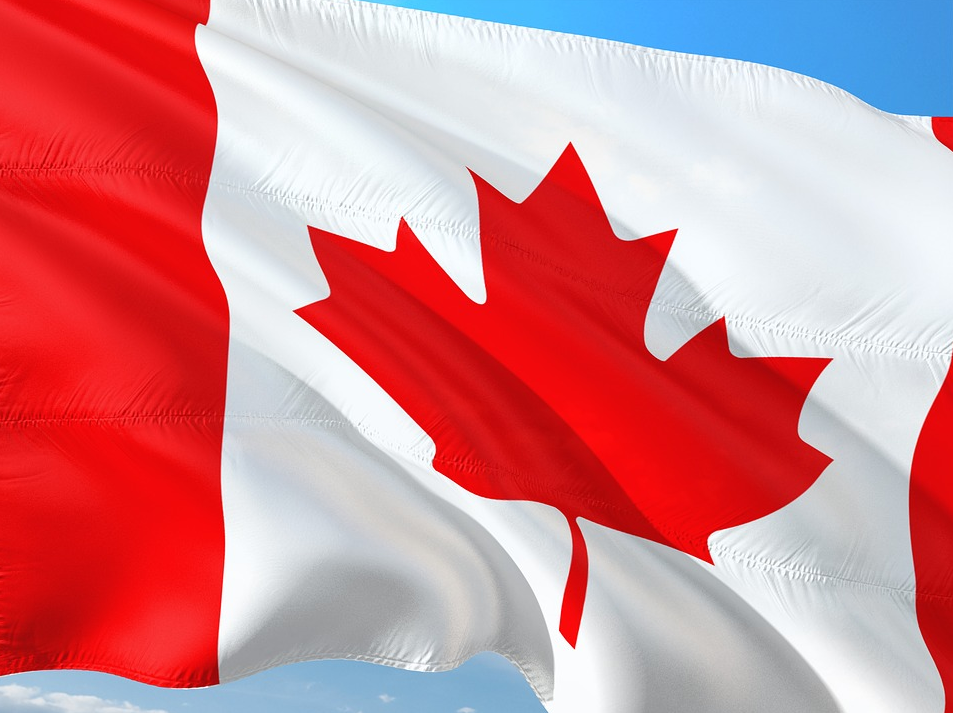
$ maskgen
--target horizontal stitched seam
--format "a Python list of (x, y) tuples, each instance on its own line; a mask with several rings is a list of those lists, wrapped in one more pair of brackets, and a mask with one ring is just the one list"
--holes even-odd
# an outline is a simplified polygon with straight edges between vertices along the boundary
[[(606, 291), (625, 299), (654, 306), (667, 311), (688, 314), (709, 320), (724, 318), (734, 326), (741, 326), (785, 336), (808, 339), (817, 343), (861, 347), (878, 352), (892, 352), (904, 358), (932, 358), (949, 356), (946, 350), (928, 348), (912, 344), (892, 343), (842, 334), (787, 325), (766, 320), (734, 315), (722, 315), (713, 311), (641, 298), (622, 293), (589, 277), (582, 277), (548, 262), (536, 255), (497, 239), (491, 238), (500, 244), (514, 249), (514, 254), (539, 262), (558, 270), (561, 275), (582, 283), (591, 288)], [(335, 214), (364, 217), (381, 222), (397, 223), (403, 215), (391, 215), (347, 204), (335, 204), (327, 201), (213, 181), (213, 185), (229, 190), (257, 195), (271, 200), (293, 202)], [(98, 172), (114, 169), (123, 171), (149, 173), (198, 181), (199, 177), (193, 174), (155, 169), (143, 166), (101, 166), (0, 167), (0, 175), (8, 171), (50, 171), (67, 173)], [(467, 239), (479, 239), (479, 230), (459, 223), (410, 218), (415, 225), (444, 231), (451, 235)]]
[(610, 293), (624, 300), (646, 305), (651, 305), (670, 312), (678, 312), (692, 315), (708, 320), (716, 320), (723, 317), (734, 326), (741, 325), (753, 329), (798, 337), (805, 337), (818, 342), (849, 344), (886, 351), (908, 352), (924, 356), (947, 356), (947, 351), (933, 350), (912, 345), (894, 344), (877, 340), (872, 340), (781, 324), (769, 320), (718, 314), (714, 311), (682, 306), (619, 291), (606, 284), (589, 277), (579, 275), (548, 260), (543, 256), (492, 236), (488, 236), (490, 241), (510, 249), (513, 253), (542, 266), (549, 268), (564, 277), (584, 285), (588, 288)]
[[(753, 318), (719, 314), (713, 311), (667, 303), (653, 299), (649, 300), (624, 293), (594, 279), (577, 275), (544, 259), (536, 254), (490, 236), (490, 240), (513, 250), (514, 254), (558, 270), (561, 275), (595, 289), (599, 289), (625, 299), (658, 307), (665, 310), (689, 314), (712, 320), (724, 318), (734, 326), (742, 326), (781, 335), (805, 338), (821, 344), (838, 344), (846, 346), (859, 346), (873, 351), (894, 352), (905, 358), (927, 357), (932, 358), (949, 356), (946, 350), (927, 348), (912, 344), (892, 343), (841, 334), (786, 325)], [(290, 194), (283, 194), (230, 184), (212, 182), (217, 186), (230, 190), (254, 194), (275, 201), (301, 201), (309, 206), (344, 215), (358, 215), (382, 222), (395, 223), (405, 216), (385, 214), (345, 204), (334, 204), (324, 201), (298, 198)], [(467, 239), (479, 239), (479, 231), (470, 227), (455, 223), (419, 219), (411, 217), (410, 221), (415, 225), (444, 231), (450, 235)]]
[[(408, 668), (423, 669), (433, 672), (450, 670), (456, 668), (470, 660), (472, 656), (460, 657), (446, 661), (422, 662), (402, 659), (370, 653), (364, 654), (341, 652), (315, 652), (291, 657), (280, 657), (263, 664), (250, 668), (244, 668), (234, 677), (226, 678), (223, 682), (233, 681), (283, 665), (308, 661), (331, 660), (353, 660), (392, 666), (398, 668)], [(540, 700), (552, 700), (545, 698), (518, 659), (511, 653), (494, 650), (493, 652), (504, 656), (520, 671)]]
[(207, 183), (207, 176), (198, 173), (182, 171), (147, 165), (103, 164), (58, 164), (38, 165), (0, 165), (0, 177), (23, 175), (37, 175), (50, 174), (55, 175), (119, 173), (136, 173), (146, 176), (166, 176), (197, 183)]
[(187, 421), (222, 422), (228, 417), (221, 414), (197, 412), (171, 412), (165, 412), (87, 416), (68, 415), (58, 416), (29, 416), (21, 418), (8, 417), (0, 419), (0, 426), (33, 426), (56, 425), (91, 424), (113, 425), (117, 426), (132, 425), (139, 423), (165, 423), (177, 421)]
[(441, 221), (394, 213), (388, 214), (365, 207), (342, 203), (333, 203), (329, 201), (287, 192), (268, 190), (214, 180), (211, 185), (231, 191), (256, 195), (273, 201), (293, 203), (315, 209), (324, 210), (335, 214), (349, 216), (362, 216), (383, 223), (393, 223), (395, 227), (401, 218), (407, 219), (416, 226), (442, 230), (453, 236), (476, 240), (480, 237), (479, 230), (473, 227), (459, 222)]
[[(792, 578), (796, 576), (824, 579), (841, 584), (864, 587), (905, 596), (917, 596), (916, 591), (848, 578), (838, 575), (797, 567), (762, 558), (757, 558), (720, 545), (710, 546), (711, 551), (753, 569), (766, 569), (780, 573)], [(335, 428), (346, 428), (355, 430), (380, 442), (398, 455), (410, 458), (425, 466), (432, 464), (432, 456), (424, 449), (409, 449), (379, 437), (378, 431), (336, 419), (271, 416), (264, 414), (228, 414), (223, 419), (256, 422), (284, 422)], [(32, 419), (32, 423), (36, 424), (48, 422), (65, 425), (73, 421), (85, 423), (104, 423), (118, 425), (130, 418), (125, 416), (93, 418)], [(184, 420), (192, 416), (198, 420), (221, 421), (223, 417), (204, 414), (183, 413), (169, 414), (173, 419)], [(934, 599), (953, 600), (953, 595), (925, 593), (919, 593), (919, 596)], [(490, 464), (473, 462), (473, 466), (496, 471), (507, 472)], [(588, 501), (615, 511), (615, 506), (588, 498)], [(138, 417), (143, 421), (154, 418), (161, 421), (162, 413)], [(14, 420), (5, 420), (1, 424), (16, 424)]]
[(683, 313), (708, 320), (716, 320), (723, 317), (732, 326), (741, 326), (756, 331), (772, 332), (778, 335), (807, 338), (820, 344), (863, 347), (874, 352), (895, 352), (898, 357), (912, 359), (923, 357), (928, 359), (945, 358), (950, 355), (949, 350), (928, 348), (909, 344), (884, 342), (831, 332), (826, 332), (759, 319), (734, 315), (720, 315), (716, 312), (673, 304), (655, 300), (648, 300), (648, 304), (666, 311)]
[[(913, 597), (917, 595), (916, 590), (864, 581), (811, 569), (789, 565), (759, 557), (755, 557), (726, 547), (722, 545), (709, 545), (710, 552), (732, 560), (751, 569), (768, 570), (784, 575), (791, 579), (798, 577), (829, 580), (833, 583), (866, 588), (907, 597)], [(953, 599), (953, 595), (933, 595), (947, 599)]]

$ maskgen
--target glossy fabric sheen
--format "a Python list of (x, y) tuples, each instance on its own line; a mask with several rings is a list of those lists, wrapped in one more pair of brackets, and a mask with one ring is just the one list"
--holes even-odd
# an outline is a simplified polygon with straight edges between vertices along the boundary
[[(910, 468), (919, 432), (951, 361), (953, 165), (926, 118), (887, 115), (826, 84), (771, 68), (342, 0), (217, 0), (195, 39), (219, 109), (219, 133), (204, 220), (205, 243), (230, 301), (230, 359), (222, 475), (227, 547), (219, 644), (223, 680), (287, 661), (342, 656), (425, 670), (443, 669), (486, 647), (517, 661), (553, 713), (800, 711), (807, 713), (938, 713), (944, 705), (942, 680), (920, 630), (910, 518)], [(565, 401), (588, 393), (607, 367), (574, 378), (587, 345), (605, 360), (615, 352), (582, 330), (535, 370), (506, 350), (581, 319), (579, 294), (605, 287), (607, 273), (626, 272), (625, 242), (678, 231), (628, 348), (643, 347), (660, 363), (655, 380), (682, 368), (681, 353), (705, 342), (747, 365), (763, 359), (828, 362), (807, 394), (761, 451), (726, 446), (724, 463), (756, 451), (748, 476), (774, 493), (783, 476), (770, 457), (786, 441), (827, 457), (778, 506), (692, 530), (699, 559), (587, 508), (572, 529), (544, 486), (565, 481), (541, 441), (571, 442), (490, 398), (470, 403), (480, 424), (453, 423), (443, 388), (480, 372), (461, 358), (416, 360), (389, 343), (431, 348), (458, 311), (493, 311), (494, 294), (529, 295), (537, 306), (502, 350), (463, 327), (452, 337), (482, 345), (473, 362), (495, 360), (588, 439), (610, 466), (626, 457), (637, 391), (619, 387), (621, 415), (588, 423), (565, 416)], [(607, 271), (585, 256), (555, 259), (541, 243), (596, 244), (610, 229), (582, 229), (563, 217), (540, 223), (535, 191), (571, 143), (585, 168), (620, 250)], [(522, 471), (531, 460), (547, 463), (524, 478), (482, 488), (440, 456), (449, 434), (467, 463), (501, 461), (485, 451), (500, 430)], [(714, 370), (686, 368), (701, 390), (716, 386), (737, 395), (739, 443), (773, 413), (756, 390), (710, 383)], [(389, 261), (399, 277), (360, 277), (336, 264), (327, 234), (378, 262)], [(481, 212), (495, 201), (515, 206), (488, 237), (522, 252), (504, 270), (488, 258)], [(588, 580), (574, 648), (560, 630), (567, 580)], [(454, 282), (436, 299), (405, 261), (409, 251)], [(397, 310), (378, 281), (434, 309), (425, 318)], [(661, 476), (632, 497), (669, 495), (677, 481), (660, 458)], [(595, 318), (614, 325), (635, 317), (610, 302)], [(686, 448), (674, 460), (695, 456), (676, 434), (661, 430), (657, 442)], [(700, 397), (678, 416), (700, 416), (713, 404)], [(700, 500), (688, 497), (683, 513), (697, 525)], [(440, 404), (417, 409), (408, 389)], [(337, 339), (365, 329), (360, 346)], [(471, 384), (477, 395), (491, 393), (478, 375)], [(362, 352), (385, 352), (375, 367)], [(475, 187), (473, 173), (499, 195)], [(317, 313), (336, 310), (324, 326)]]
[(0, 3), (0, 227), (0, 332), (3, 342), (0, 364), (0, 672), (55, 668), (97, 669), (165, 686), (202, 686), (218, 682), (217, 647), (224, 540), (219, 482), (227, 339), (227, 305), (203, 247), (200, 224), (215, 138), (215, 103), (194, 49), (194, 28), (208, 16), (206, 2), (113, 0), (4, 1)]
[[(481, 650), (499, 651), (518, 666), (552, 713), (681, 712), (940, 713), (951, 681), (948, 470), (951, 406), (953, 158), (950, 120), (887, 115), (826, 84), (771, 68), (342, 0), (57, 0), (0, 2), (0, 470), (0, 671), (88, 667), (169, 686), (202, 686), (298, 660), (344, 657), (421, 670), (452, 668)], [(471, 356), (415, 360), (382, 337), (417, 350), (458, 342)], [(520, 487), (466, 467), (475, 462), (517, 464)], [(443, 411), (466, 378), (473, 381), (459, 424)], [(391, 267), (367, 272), (339, 269), (353, 254)], [(617, 488), (602, 470), (627, 473)]]

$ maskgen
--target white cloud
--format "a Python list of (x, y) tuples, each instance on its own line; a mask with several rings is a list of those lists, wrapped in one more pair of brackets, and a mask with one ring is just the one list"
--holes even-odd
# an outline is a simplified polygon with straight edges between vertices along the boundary
[(476, 709), (475, 709), (471, 707), (463, 707), (458, 709), (456, 713), (476, 713)]
[(389, 703), (395, 700), (396, 699), (392, 696), (388, 695), (387, 693), (384, 693), (378, 696), (381, 701), (385, 703)]
[(59, 692), (43, 693), (40, 688), (23, 686), (16, 684), (0, 685), (0, 709), (6, 713), (168, 713), (162, 710), (145, 710), (131, 703), (106, 700), (95, 696), (70, 694)]

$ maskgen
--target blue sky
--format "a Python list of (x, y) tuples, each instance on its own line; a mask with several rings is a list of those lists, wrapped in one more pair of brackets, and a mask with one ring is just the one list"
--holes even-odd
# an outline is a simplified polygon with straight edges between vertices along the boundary
[[(664, 49), (737, 58), (764, 63), (807, 74), (838, 85), (880, 109), (898, 113), (953, 116), (953, 0), (794, 0), (788, 3), (759, 0), (540, 0), (398, 0), (389, 4), (614, 39)], [(138, 711), (167, 711), (309, 713), (536, 713), (543, 710), (517, 672), (499, 657), (483, 655), (451, 673), (419, 674), (352, 662), (325, 662), (287, 666), (225, 686), (199, 691), (169, 691), (99, 674), (80, 672), (41, 672), (0, 678), (0, 712), (131, 713)], [(130, 707), (113, 707), (106, 701), (129, 701)]]

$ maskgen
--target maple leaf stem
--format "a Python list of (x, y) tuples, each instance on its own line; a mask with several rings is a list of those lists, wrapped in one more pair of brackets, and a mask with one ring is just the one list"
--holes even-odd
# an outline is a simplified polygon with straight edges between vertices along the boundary
[(586, 593), (588, 578), (588, 555), (586, 543), (576, 518), (567, 515), (572, 541), (572, 549), (570, 565), (562, 605), (559, 630), (568, 643), (574, 648), (577, 640)]

